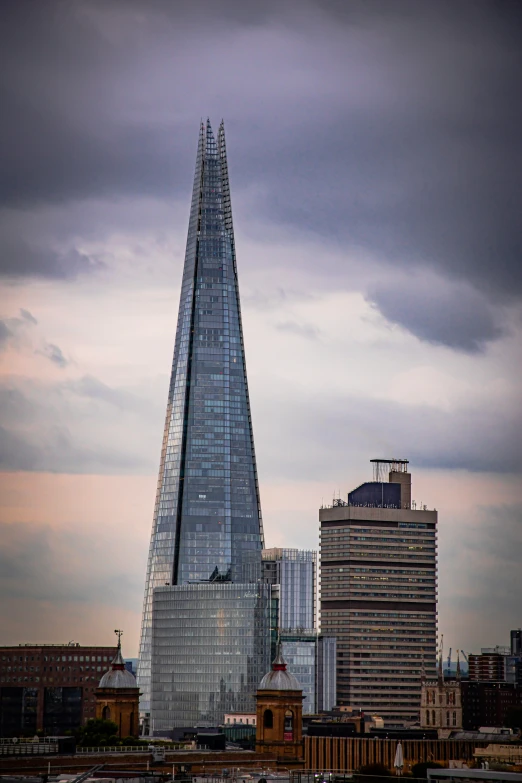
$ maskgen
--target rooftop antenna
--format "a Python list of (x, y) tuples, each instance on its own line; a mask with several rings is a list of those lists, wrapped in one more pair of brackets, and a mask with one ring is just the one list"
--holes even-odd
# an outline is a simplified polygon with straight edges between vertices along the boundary
[(114, 632), (117, 635), (118, 639), (118, 649), (121, 649), (121, 636), (123, 635), (123, 631), (118, 629), (115, 629)]

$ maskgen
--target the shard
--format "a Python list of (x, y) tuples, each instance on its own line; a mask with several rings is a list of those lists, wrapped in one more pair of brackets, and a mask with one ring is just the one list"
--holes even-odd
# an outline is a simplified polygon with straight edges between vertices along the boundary
[[(186, 607), (182, 602), (189, 596), (190, 614), (198, 613), (198, 607), (206, 607), (203, 624), (208, 629), (212, 611), (208, 601), (219, 601), (219, 587), (230, 597), (230, 585), (243, 585), (251, 600), (253, 593), (247, 586), (259, 585), (263, 536), (241, 320), (224, 128), (222, 122), (216, 140), (209, 121), (201, 123), (173, 360), (146, 579), (137, 680), (142, 694), (141, 711), (150, 713), (153, 646), (153, 592), (158, 587), (163, 608), (168, 592), (176, 615), (170, 632), (163, 624), (156, 637), (163, 637), (163, 651), (168, 651), (167, 658), (159, 658), (156, 680), (168, 680), (172, 686), (174, 667), (179, 674), (181, 660), (198, 650), (197, 616), (192, 648), (183, 651), (171, 634), (177, 634), (176, 623), (183, 622)], [(187, 660), (187, 670), (174, 689), (182, 688), (206, 668)], [(259, 586), (261, 605), (255, 605), (257, 631), (263, 632), (264, 602), (263, 589)], [(228, 691), (222, 671), (215, 686), (207, 677), (209, 691)], [(192, 712), (206, 712), (199, 699), (192, 698)], [(257, 666), (249, 659), (250, 672), (255, 680)], [(259, 667), (266, 666), (264, 646)], [(178, 701), (192, 697), (178, 694)], [(253, 623), (245, 614), (246, 627)], [(245, 627), (247, 638), (253, 629)], [(248, 688), (242, 676), (242, 690)]]

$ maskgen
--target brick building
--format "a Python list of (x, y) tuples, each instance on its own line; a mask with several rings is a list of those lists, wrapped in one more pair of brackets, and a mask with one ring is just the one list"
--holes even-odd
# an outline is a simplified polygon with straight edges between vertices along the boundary
[(60, 645), (21, 645), (9, 647), (0, 647), (0, 736), (33, 736), (38, 729), (49, 735), (63, 734), (66, 730), (76, 728), (95, 716), (95, 691), (103, 674), (108, 670), (117, 650), (116, 646), (106, 647), (82, 646), (75, 643)]
[(482, 682), (470, 680), (461, 682), (463, 729), (468, 730), (477, 730), (481, 727), (501, 727), (505, 725), (506, 714), (510, 707), (517, 706), (522, 706), (522, 687), (512, 683), (502, 682)]
[(505, 660), (506, 654), (498, 649), (483, 649), (480, 654), (469, 654), (469, 679), (477, 681), (499, 682), (505, 680)]

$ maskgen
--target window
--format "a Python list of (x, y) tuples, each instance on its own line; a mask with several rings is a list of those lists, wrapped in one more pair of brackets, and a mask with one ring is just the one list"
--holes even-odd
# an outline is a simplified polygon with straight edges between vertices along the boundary
[(273, 715), (272, 710), (268, 709), (264, 711), (263, 722), (263, 727), (265, 728), (272, 729), (273, 727)]
[(102, 719), (105, 720), (110, 720), (111, 718), (111, 714), (109, 706), (105, 706), (103, 709), (102, 714)]
[(294, 719), (293, 713), (290, 709), (285, 712), (284, 725), (284, 734), (283, 739), (286, 741), (293, 741), (293, 717)]

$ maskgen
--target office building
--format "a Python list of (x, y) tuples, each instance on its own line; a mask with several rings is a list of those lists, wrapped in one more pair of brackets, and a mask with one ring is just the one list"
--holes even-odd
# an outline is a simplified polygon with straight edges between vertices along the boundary
[(500, 682), (483, 682), (471, 680), (461, 682), (462, 698), (462, 706), (463, 726), (464, 730), (477, 731), (482, 727), (504, 727), (506, 716), (511, 707), (522, 707), (522, 687), (514, 683)]
[(38, 729), (48, 734), (59, 735), (78, 727), (96, 715), (95, 691), (103, 674), (108, 670), (117, 650), (116, 646), (108, 647), (81, 646), (75, 643), (59, 645), (22, 645), (0, 648), (0, 737), (33, 736)]
[(375, 480), (363, 484), (348, 495), (347, 500), (336, 498), (331, 507), (320, 509), (321, 631), (337, 638), (337, 706), (346, 705), (382, 716), (389, 727), (419, 720), (422, 669), (430, 679), (436, 677), (437, 567), (437, 512), (417, 505), (411, 498), (411, 478), (407, 460), (373, 460)]
[(511, 644), (510, 645), (510, 652), (512, 656), (522, 656), (522, 629), (517, 629), (515, 630), (511, 630), (510, 635)]
[(278, 586), (277, 597), (276, 633), (272, 635), (272, 656), (275, 657), (275, 644), (278, 638), (281, 643), (281, 650), (289, 671), (297, 678), (303, 689), (303, 714), (313, 714), (319, 709), (325, 709), (324, 704), (335, 703), (335, 694), (332, 698), (332, 671), (335, 652), (335, 640), (319, 637), (316, 628), (317, 622), (316, 605), (317, 583), (317, 553), (312, 550), (273, 548), (264, 550), (262, 554), (263, 580), (274, 586)]
[(302, 708), (303, 714), (314, 714), (317, 710), (317, 697), (316, 692), (319, 685), (317, 663), (317, 655), (318, 637), (316, 631), (304, 632), (293, 632), (281, 630), (279, 637), (281, 652), (287, 664), (288, 671), (298, 679), (303, 692), (303, 703)]
[[(200, 621), (203, 637), (210, 631), (209, 615), (216, 621), (215, 634), (220, 633), (220, 617), (213, 614), (218, 605), (221, 585), (238, 585), (240, 595), (251, 593), (256, 602), (265, 592), (247, 588), (260, 582), (263, 534), (242, 331), (224, 127), (220, 127), (216, 141), (209, 122), (201, 124), (181, 292), (180, 303), (146, 580), (137, 681), (142, 692), (140, 708), (146, 715), (150, 707), (154, 588), (162, 587), (159, 603), (167, 599), (175, 611), (190, 605), (196, 625)], [(191, 690), (204, 662), (191, 658), (184, 682), (176, 681), (176, 704), (193, 699), (192, 707), (180, 708), (180, 714), (171, 718), (177, 726), (187, 713), (198, 716), (200, 698)], [(244, 628), (229, 636), (230, 649), (222, 654), (237, 659), (244, 649), (238, 640), (253, 633), (251, 607), (243, 612)], [(215, 704), (220, 703), (227, 678), (216, 670), (216, 679), (205, 677), (209, 697)], [(187, 647), (183, 633), (169, 641), (171, 663), (180, 662)], [(263, 663), (255, 656), (248, 665), (261, 665), (260, 671), (249, 673), (249, 682), (259, 681), (267, 666), (262, 655)], [(188, 588), (197, 585), (198, 601)], [(160, 667), (160, 683), (167, 673)], [(233, 694), (233, 698), (242, 698), (242, 691)], [(234, 591), (222, 591), (223, 599)]]
[(336, 705), (337, 694), (336, 671), (336, 637), (319, 634), (317, 641), (317, 679), (316, 702), (316, 712), (330, 712)]
[(280, 548), (264, 549), (262, 555), (263, 579), (270, 584), (280, 584), (279, 627), (285, 630), (304, 630), (311, 631), (316, 628), (317, 555), (314, 550), (304, 550)]
[(469, 680), (488, 682), (496, 682), (505, 681), (506, 677), (506, 658), (509, 652), (508, 648), (498, 646), (494, 648), (482, 648), (481, 654), (470, 654), (468, 658), (469, 664)]
[(172, 728), (184, 726), (216, 726), (222, 724), (226, 713), (250, 713), (255, 711), (255, 694), (259, 679), (259, 671), (269, 666), (270, 656), (269, 614), (270, 586), (265, 584), (203, 583), (155, 588), (153, 598), (153, 628), (151, 713), (153, 734), (167, 736)]

